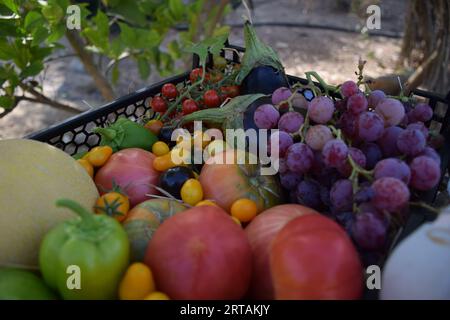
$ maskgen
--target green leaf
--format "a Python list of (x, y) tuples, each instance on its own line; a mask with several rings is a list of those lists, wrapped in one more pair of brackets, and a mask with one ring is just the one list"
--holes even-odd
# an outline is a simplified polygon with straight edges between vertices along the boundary
[(159, 35), (156, 31), (152, 30), (140, 29), (135, 28), (137, 29), (134, 29), (136, 36), (136, 42), (134, 46), (135, 47), (141, 49), (151, 49), (151, 48), (159, 46), (161, 39)]
[(41, 22), (43, 19), (42, 15), (39, 13), (35, 11), (31, 11), (27, 13), (27, 14), (24, 21), (24, 28), (28, 31), (30, 31), (37, 26), (37, 24)]
[(116, 59), (124, 52), (124, 47), (123, 43), (119, 37), (115, 38), (114, 39), (110, 44), (110, 48), (109, 52), (111, 56), (111, 58)]
[(6, 39), (4, 39), (0, 38), (0, 59), (3, 60), (10, 60), (14, 58), (16, 53), (15, 52), (14, 48), (10, 45)]
[(33, 39), (31, 45), (34, 46), (40, 45), (43, 41), (45, 41), (50, 34), (46, 27), (40, 26), (39, 26), (33, 31), (32, 35)]
[(15, 1), (13, 0), (2, 0), (2, 4), (3, 4), (13, 12), (17, 14), (19, 14), (19, 10), (17, 5)]
[(9, 96), (8, 96), (2, 95), (4, 96), (0, 96), (0, 107), (4, 108), (5, 109), (9, 109), (13, 107), (14, 105), (15, 99), (13, 97)]
[(119, 22), (120, 30), (121, 28), (120, 38), (126, 46), (132, 48), (135, 46), (137, 39), (137, 37), (134, 29), (130, 28), (127, 24)]
[(48, 44), (49, 43), (53, 43), (59, 40), (64, 36), (66, 29), (66, 28), (64, 24), (60, 24), (52, 28), (51, 32), (47, 39)]
[(55, 48), (53, 47), (45, 47), (37, 46), (33, 46), (30, 48), (30, 52), (32, 56), (33, 61), (36, 60), (42, 60), (51, 54)]
[(21, 78), (25, 78), (34, 76), (40, 73), (44, 68), (44, 66), (42, 62), (40, 61), (33, 61), (31, 64), (24, 69), (22, 71), (20, 75)]
[(184, 14), (185, 6), (182, 1), (183, 0), (169, 0), (169, 6), (170, 12), (174, 18), (174, 19), (179, 20), (181, 20)]
[(140, 76), (143, 80), (147, 79), (150, 74), (150, 66), (147, 59), (146, 59), (142, 57), (138, 57), (137, 59), (137, 63)]
[(48, 3), (48, 5), (44, 6), (42, 9), (42, 13), (45, 18), (52, 24), (55, 25), (59, 23), (64, 16), (64, 12), (63, 10), (58, 4), (54, 3)]
[(148, 23), (146, 13), (140, 11), (138, 6), (136, 5), (136, 1), (122, 0), (117, 5), (112, 8), (111, 7), (111, 12), (113, 12), (123, 17), (128, 21), (131, 21), (139, 26), (144, 26)]

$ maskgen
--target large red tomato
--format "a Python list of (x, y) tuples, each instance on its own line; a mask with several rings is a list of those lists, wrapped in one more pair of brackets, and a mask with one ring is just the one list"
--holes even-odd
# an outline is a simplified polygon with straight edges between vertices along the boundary
[(270, 256), (270, 264), (276, 299), (356, 299), (361, 297), (363, 286), (363, 270), (358, 254), (351, 241), (343, 229), (333, 221), (321, 215), (304, 215), (290, 221), (277, 235), (273, 241)]
[(260, 165), (247, 162), (243, 164), (237, 164), (237, 155), (239, 151), (229, 150), (211, 157), (207, 160), (202, 169), (199, 179), (202, 185), (205, 198), (214, 200), (220, 206), (224, 209), (229, 212), (233, 202), (241, 198), (248, 198), (256, 202), (259, 212), (281, 203), (281, 189), (275, 176), (265, 175), (261, 175), (261, 169)]
[(241, 299), (247, 291), (251, 275), (251, 249), (244, 232), (230, 217), (227, 213), (217, 206), (198, 206), (177, 214), (167, 219), (155, 232), (147, 248), (145, 262), (153, 271), (157, 288), (166, 293), (173, 299), (215, 299)]
[(253, 267), (252, 278), (249, 290), (249, 298), (268, 300), (274, 298), (274, 293), (270, 268), (269, 254), (272, 242), (279, 231), (291, 220), (305, 214), (318, 213), (310, 208), (295, 204), (285, 204), (276, 206), (265, 211), (255, 217), (245, 230), (252, 248), (253, 260)]
[(95, 177), (95, 182), (100, 192), (103, 193), (113, 188), (113, 182), (120, 187), (128, 195), (131, 207), (150, 198), (146, 195), (156, 193), (154, 186), (158, 183), (159, 173), (153, 167), (153, 159), (156, 157), (150, 152), (136, 148), (124, 149), (113, 154), (107, 162), (97, 173)]

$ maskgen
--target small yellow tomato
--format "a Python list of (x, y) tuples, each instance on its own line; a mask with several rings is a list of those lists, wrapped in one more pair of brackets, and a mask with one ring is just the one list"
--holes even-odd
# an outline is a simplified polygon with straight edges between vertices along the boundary
[(78, 159), (77, 162), (81, 165), (82, 165), (91, 178), (93, 178), (94, 174), (94, 169), (92, 165), (88, 160), (84, 159)]
[(87, 160), (95, 167), (99, 167), (104, 165), (110, 157), (112, 155), (113, 151), (111, 147), (109, 146), (98, 146), (89, 151), (89, 152), (87, 156)]
[(151, 293), (144, 298), (144, 300), (170, 300), (170, 298), (164, 293), (157, 291)]
[(232, 204), (231, 209), (231, 215), (236, 218), (241, 222), (248, 222), (252, 220), (257, 214), (258, 213), (257, 204), (253, 201), (249, 199), (245, 198), (242, 198), (237, 200)]
[(155, 284), (152, 272), (148, 266), (139, 262), (137, 262), (130, 265), (120, 283), (119, 288), (119, 298), (122, 300), (137, 300), (145, 298), (150, 294), (155, 291)]
[(114, 192), (109, 192), (104, 194), (98, 199), (94, 208), (96, 213), (101, 214), (105, 214), (109, 216), (114, 218), (120, 222), (125, 219), (130, 207), (129, 201), (128, 197), (118, 192), (112, 191)]
[(219, 206), (216, 203), (210, 200), (203, 200), (199, 202), (194, 206)]
[(199, 181), (195, 179), (188, 179), (183, 185), (180, 191), (181, 197), (184, 202), (188, 204), (193, 206), (203, 199), (203, 190), (201, 185)]
[(177, 165), (172, 161), (171, 152), (161, 156), (156, 157), (153, 161), (153, 168), (158, 171), (162, 172), (166, 170), (175, 166)]
[(170, 152), (169, 146), (164, 142), (162, 141), (157, 141), (157, 142), (153, 144), (152, 149), (153, 154), (154, 154), (157, 156), (162, 156)]

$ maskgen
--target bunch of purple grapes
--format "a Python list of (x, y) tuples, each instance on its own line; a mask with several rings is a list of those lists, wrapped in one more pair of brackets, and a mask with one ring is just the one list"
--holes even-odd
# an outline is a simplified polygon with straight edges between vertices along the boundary
[(334, 101), (327, 96), (316, 96), (309, 102), (300, 94), (287, 88), (280, 88), (272, 93), (272, 104), (265, 104), (256, 109), (254, 116), (255, 124), (262, 129), (277, 129), (270, 135), (270, 142), (278, 141), (280, 162), (279, 170), (280, 182), (293, 203), (298, 203), (312, 208), (333, 218), (343, 226), (352, 237), (358, 247), (365, 251), (379, 252), (385, 249), (391, 219), (397, 215), (404, 214), (411, 197), (416, 191), (424, 191), (434, 188), (440, 181), (440, 158), (435, 148), (436, 135), (430, 132), (425, 124), (429, 122), (434, 114), (432, 108), (424, 103), (404, 104), (399, 100), (387, 97), (383, 91), (375, 90), (367, 94), (361, 91), (354, 81), (346, 81), (339, 87), (343, 100)]

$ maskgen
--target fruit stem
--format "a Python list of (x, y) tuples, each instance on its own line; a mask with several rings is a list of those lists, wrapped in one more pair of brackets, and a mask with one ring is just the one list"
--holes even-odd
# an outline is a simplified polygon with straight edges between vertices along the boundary
[(84, 224), (88, 227), (95, 226), (97, 223), (95, 219), (94, 218), (94, 214), (86, 209), (78, 203), (72, 200), (68, 199), (60, 199), (56, 201), (56, 206), (59, 207), (64, 207), (69, 209), (74, 212), (79, 216), (80, 216)]

